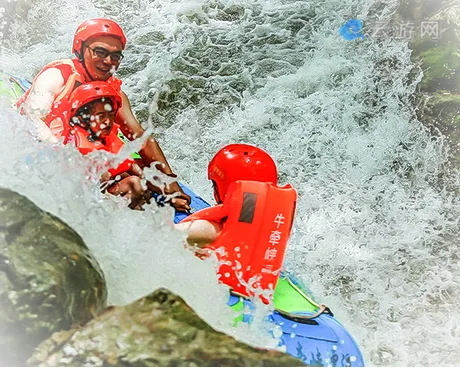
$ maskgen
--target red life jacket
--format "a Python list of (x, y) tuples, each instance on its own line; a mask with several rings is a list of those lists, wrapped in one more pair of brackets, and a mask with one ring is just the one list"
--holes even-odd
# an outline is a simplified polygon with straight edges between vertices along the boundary
[[(52, 68), (59, 69), (64, 80), (64, 85), (59, 93), (55, 97), (50, 111), (44, 120), (53, 133), (58, 138), (69, 135), (70, 126), (69, 123), (71, 105), (70, 96), (75, 88), (82, 84), (92, 81), (81, 62), (75, 58), (73, 59), (65, 59), (52, 62), (46, 65), (33, 80), (33, 84), (41, 74), (47, 70)], [(121, 96), (121, 88), (122, 80), (112, 76), (106, 82), (112, 86)], [(21, 108), (28, 97), (32, 87), (17, 101), (16, 106)], [(121, 123), (119, 122), (116, 116), (116, 122)]]
[[(85, 129), (77, 126), (71, 127), (69, 123), (71, 106), (70, 96), (74, 89), (83, 84), (92, 81), (81, 62), (77, 58), (72, 59), (65, 59), (52, 62), (46, 65), (33, 80), (33, 84), (39, 76), (48, 69), (55, 68), (60, 71), (64, 80), (64, 85), (61, 90), (55, 97), (49, 113), (44, 120), (55, 136), (58, 138), (64, 137), (64, 145), (71, 141), (75, 141), (76, 146), (82, 154), (86, 154), (94, 150), (98, 150), (102, 149), (114, 153), (118, 153), (123, 145), (123, 142), (117, 137), (119, 125), (114, 124), (111, 134), (106, 138), (106, 145), (99, 141), (93, 142), (87, 139), (88, 133)], [(130, 158), (128, 158), (115, 169), (108, 169), (113, 177), (129, 169), (135, 161)], [(112, 76), (106, 82), (112, 86), (121, 96), (121, 80)], [(31, 92), (32, 86), (25, 93), (17, 102), (16, 106), (22, 110), (23, 105)], [(114, 121), (120, 123), (118, 114)]]
[[(255, 295), (253, 288), (268, 290), (269, 298), (275, 288), (282, 266), (294, 218), (297, 195), (296, 191), (289, 185), (279, 187), (268, 183), (249, 181), (237, 181), (230, 185), (223, 204), (201, 210), (185, 218), (182, 222), (187, 222), (201, 219), (221, 223), (223, 228), (218, 238), (208, 249), (217, 250), (216, 254), (219, 261), (219, 268), (218, 275), (221, 282), (231, 287), (233, 291), (248, 296)], [(261, 295), (261, 299), (267, 303), (268, 299)], [(218, 248), (223, 248), (223, 252), (219, 252)]]
[[(80, 126), (76, 125), (69, 130), (64, 138), (64, 144), (74, 143), (79, 151), (84, 155), (85, 155), (95, 150), (103, 150), (117, 154), (124, 145), (123, 141), (118, 136), (118, 125), (114, 124), (110, 133), (104, 140), (104, 142), (100, 140), (93, 141), (89, 139), (89, 132)], [(131, 158), (129, 158), (120, 163), (117, 167), (108, 170), (110, 174), (114, 177), (128, 170), (132, 166), (135, 161)]]

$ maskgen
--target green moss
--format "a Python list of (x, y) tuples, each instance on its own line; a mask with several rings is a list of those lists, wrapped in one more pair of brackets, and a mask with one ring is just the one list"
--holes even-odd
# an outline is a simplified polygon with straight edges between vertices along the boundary
[(421, 90), (427, 92), (433, 92), (439, 90), (446, 90), (454, 92), (460, 92), (460, 50), (454, 44), (443, 44), (427, 50), (421, 53), (420, 57), (422, 61), (422, 66), (424, 73), (424, 77), (421, 83)]

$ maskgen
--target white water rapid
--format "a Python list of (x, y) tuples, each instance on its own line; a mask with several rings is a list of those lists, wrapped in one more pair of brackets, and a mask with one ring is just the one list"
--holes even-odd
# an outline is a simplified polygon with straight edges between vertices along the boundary
[[(0, 69), (30, 79), (49, 61), (70, 56), (73, 33), (82, 20), (104, 15), (120, 22), (128, 35), (128, 47), (118, 75), (124, 80), (124, 87), (142, 123), (158, 134), (158, 139), (172, 167), (191, 188), (211, 202), (211, 188), (206, 178), (207, 162), (223, 144), (241, 142), (260, 145), (276, 158), (283, 183), (292, 183), (299, 191), (298, 211), (285, 265), (308, 285), (317, 301), (327, 304), (357, 340), (368, 364), (376, 366), (453, 365), (460, 363), (460, 298), (458, 256), (458, 222), (459, 206), (451, 189), (458, 187), (455, 173), (445, 172), (447, 149), (442, 136), (433, 137), (412, 115), (409, 98), (421, 76), (414, 79), (407, 42), (391, 40), (346, 40), (337, 33), (345, 19), (388, 18), (396, 8), (396, 0), (383, 5), (373, 0), (322, 0), (300, 1), (278, 0), (91, 0), (35, 0), (26, 19), (18, 22), (1, 46)], [(27, 132), (28, 120), (1, 104), (0, 184), (24, 194), (44, 209), (60, 217), (78, 231), (101, 264), (107, 279), (111, 303), (123, 305), (145, 295), (160, 285), (180, 294), (212, 325), (261, 346), (271, 346), (273, 340), (258, 331), (235, 330), (219, 321), (227, 313), (225, 288), (217, 285), (212, 263), (200, 261), (182, 246), (183, 236), (171, 229), (171, 209), (158, 209), (153, 205), (146, 212), (131, 211), (121, 202), (98, 193), (97, 174), (88, 170), (92, 160), (101, 160), (102, 154), (82, 158), (72, 147), (52, 147), (34, 141)]]

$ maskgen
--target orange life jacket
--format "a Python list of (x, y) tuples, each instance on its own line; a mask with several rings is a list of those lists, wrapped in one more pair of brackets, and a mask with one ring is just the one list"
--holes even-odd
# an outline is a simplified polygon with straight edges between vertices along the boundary
[[(42, 73), (49, 69), (54, 68), (60, 70), (64, 81), (64, 85), (59, 93), (55, 97), (50, 111), (44, 120), (53, 133), (58, 138), (68, 135), (70, 128), (69, 122), (71, 105), (70, 96), (74, 89), (80, 85), (92, 81), (82, 64), (77, 58), (72, 59), (65, 59), (52, 62), (46, 65), (33, 80), (32, 87), (27, 90), (23, 96), (17, 101), (16, 106), (21, 109), (27, 99), (36, 80)], [(106, 82), (112, 86), (121, 96), (121, 88), (122, 80), (112, 76)], [(116, 122), (120, 122), (116, 116)]]
[[(233, 291), (248, 296), (255, 296), (254, 289), (261, 289), (268, 292), (269, 296), (275, 288), (282, 266), (294, 218), (297, 195), (296, 191), (289, 185), (280, 187), (267, 183), (251, 181), (237, 181), (230, 185), (223, 204), (201, 210), (187, 217), (182, 222), (188, 222), (200, 219), (221, 223), (223, 227), (221, 233), (214, 243), (210, 245), (208, 249), (216, 250), (216, 254), (219, 261), (219, 268), (218, 275), (221, 282), (231, 287)], [(267, 303), (267, 298), (260, 296), (263, 301)], [(223, 247), (223, 252), (218, 250)]]

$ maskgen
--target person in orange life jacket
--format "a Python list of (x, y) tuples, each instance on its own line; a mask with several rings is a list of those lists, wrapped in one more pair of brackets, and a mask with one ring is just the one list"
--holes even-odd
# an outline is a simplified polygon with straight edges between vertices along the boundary
[[(230, 287), (234, 292), (247, 296), (255, 295), (254, 289), (273, 291), (276, 285), (282, 265), (294, 218), (297, 197), (297, 193), (289, 184), (283, 187), (277, 185), (278, 177), (276, 164), (268, 153), (257, 147), (245, 144), (232, 144), (224, 147), (213, 157), (208, 167), (208, 178), (212, 181), (217, 205), (194, 213), (176, 225), (177, 229), (187, 232), (187, 242), (191, 245), (206, 249), (209, 253), (223, 247), (223, 252), (215, 251), (219, 262), (219, 280)], [(268, 300), (265, 293), (261, 298), (264, 302)]]
[[(70, 118), (62, 115), (66, 113), (71, 93), (79, 85), (93, 81), (103, 81), (112, 86), (120, 95), (122, 102), (121, 107), (116, 114), (116, 121), (123, 134), (131, 141), (144, 135), (144, 130), (134, 115), (127, 95), (121, 89), (121, 80), (113, 76), (123, 58), (122, 52), (126, 46), (126, 37), (121, 27), (112, 20), (100, 18), (86, 20), (78, 27), (74, 37), (72, 51), (77, 58), (60, 60), (47, 64), (34, 79), (31, 87), (17, 103), (17, 106), (35, 122), (40, 140), (56, 142), (62, 135), (66, 121)], [(175, 177), (157, 141), (152, 137), (148, 137), (143, 147), (140, 151), (143, 166), (149, 166), (154, 162), (161, 162), (156, 167), (167, 175)], [(179, 210), (186, 211), (190, 209), (190, 197), (184, 193), (176, 181), (166, 188), (167, 193), (179, 193), (172, 201), (172, 205)]]
[[(69, 113), (70, 119), (69, 124), (65, 126), (63, 132), (64, 144), (74, 143), (80, 152), (85, 155), (95, 150), (104, 150), (114, 153), (118, 153), (124, 145), (118, 135), (118, 126), (115, 122), (115, 116), (122, 103), (119, 94), (109, 85), (101, 81), (96, 81), (81, 85), (74, 90), (71, 95), (72, 104)], [(129, 208), (141, 210), (144, 203), (149, 203), (151, 196), (151, 192), (143, 188), (141, 183), (142, 171), (130, 157), (116, 168), (112, 169), (102, 175), (101, 182), (105, 190), (112, 194), (124, 196), (131, 200)]]

